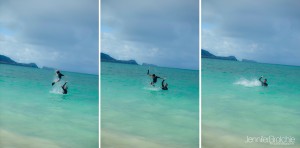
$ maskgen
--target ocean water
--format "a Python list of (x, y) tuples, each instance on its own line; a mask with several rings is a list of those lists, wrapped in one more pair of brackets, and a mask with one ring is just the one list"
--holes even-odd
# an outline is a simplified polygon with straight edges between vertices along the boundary
[(98, 75), (93, 75), (76, 73), (61, 71), (65, 76), (62, 81), (67, 80), (69, 84), (68, 95), (61, 95), (60, 86), (62, 82), (52, 87), (51, 84), (55, 75), (53, 70), (47, 70), (7, 65), (0, 64), (0, 147), (5, 148), (98, 148), (99, 141), (98, 130)]
[(155, 87), (150, 86), (151, 79), (146, 74), (149, 67), (141, 66), (101, 62), (101, 144), (102, 148), (182, 148), (199, 148), (199, 71), (191, 70), (186, 70), (170, 68), (150, 67), (150, 73), (154, 73), (159, 76), (168, 78), (166, 81), (169, 85), (169, 91), (161, 90), (161, 79), (159, 79)]
[[(277, 65), (254, 63), (249, 63), (207, 59), (202, 59), (202, 85), (201, 89), (202, 93), (202, 146), (205, 148), (232, 148), (236, 147), (241, 148), (264, 148), (278, 147), (300, 148), (300, 95), (300, 67), (292, 66)], [(246, 143), (247, 137), (267, 137), (269, 136), (274, 137), (287, 136), (295, 138), (295, 143), (291, 145), (273, 145), (269, 143), (257, 142)], [(257, 79), (262, 75), (268, 79), (269, 87), (262, 87)]]

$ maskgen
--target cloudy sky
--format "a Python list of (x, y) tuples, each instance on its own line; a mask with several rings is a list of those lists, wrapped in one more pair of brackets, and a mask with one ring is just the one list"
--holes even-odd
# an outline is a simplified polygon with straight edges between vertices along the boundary
[(32, 62), (36, 63), (40, 67), (45, 66), (57, 68), (62, 70), (98, 74), (98, 27), (98, 0), (76, 0), (76, 2), (72, 0), (28, 0), (24, 1), (8, 0), (4, 1), (0, 0), (0, 54), (11, 57), (14, 61), (27, 63)]
[(198, 69), (199, 51), (199, 4), (198, 0), (125, 0), (101, 0), (101, 51), (110, 55), (115, 58), (124, 60), (135, 59), (139, 64), (146, 63), (155, 64), (160, 66), (190, 69)]
[(239, 59), (245, 58), (267, 63), (294, 65), (300, 65), (300, 1), (296, 0), (263, 0), (259, 1), (239, 0), (228, 0), (224, 1), (220, 0), (202, 0), (202, 48), (207, 50), (217, 55), (227, 56), (234, 55)]

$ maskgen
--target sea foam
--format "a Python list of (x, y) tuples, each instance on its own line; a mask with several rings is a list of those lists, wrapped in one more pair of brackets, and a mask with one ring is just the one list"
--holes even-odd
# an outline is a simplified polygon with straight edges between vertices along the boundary
[(151, 86), (147, 87), (144, 87), (144, 89), (152, 91), (160, 91), (162, 89), (160, 87), (156, 87)]
[(61, 89), (62, 83), (60, 82), (56, 82), (52, 87), (50, 91), (50, 93), (58, 94), (62, 94), (62, 87)]
[(249, 79), (242, 78), (240, 79), (233, 84), (241, 85), (247, 87), (252, 87), (261, 86), (261, 82), (259, 80), (255, 79), (247, 80)]

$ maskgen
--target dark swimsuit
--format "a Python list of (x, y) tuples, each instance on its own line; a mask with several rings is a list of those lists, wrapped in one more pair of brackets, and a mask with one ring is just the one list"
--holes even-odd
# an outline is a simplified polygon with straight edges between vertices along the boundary
[[(161, 78), (157, 76), (156, 75), (153, 79), (153, 83), (156, 83), (158, 78)], [(149, 74), (149, 69), (147, 72), (148, 76)]]
[(161, 78), (157, 76), (156, 75), (153, 79), (153, 83), (156, 83), (158, 78)]
[(64, 89), (64, 87), (62, 87), (63, 91), (63, 94), (67, 94), (67, 89)]
[(58, 74), (58, 78), (61, 79), (62, 75), (63, 77), (64, 75), (60, 73), (56, 73)]

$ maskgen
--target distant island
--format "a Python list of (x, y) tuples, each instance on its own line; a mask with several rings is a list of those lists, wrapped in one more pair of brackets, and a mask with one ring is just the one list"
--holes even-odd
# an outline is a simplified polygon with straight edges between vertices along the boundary
[(2, 55), (0, 55), (0, 64), (6, 64), (19, 66), (30, 67), (34, 68), (38, 68), (38, 66), (34, 63), (27, 63), (29, 64), (24, 63), (20, 63), (16, 62), (10, 58), (6, 56)]
[(242, 59), (242, 62), (248, 62), (253, 63), (257, 63), (257, 61), (245, 59)]
[(142, 66), (146, 66), (159, 67), (157, 65), (145, 63), (142, 63)]
[(223, 56), (216, 56), (207, 51), (208, 50), (201, 49), (201, 57), (203, 58), (218, 59), (223, 60), (238, 61), (235, 56), (221, 57)]
[(138, 63), (134, 60), (117, 60), (113, 58), (109, 55), (104, 53), (101, 53), (101, 62), (105, 62), (120, 63), (127, 64), (138, 65)]
[(43, 66), (42, 69), (49, 70), (55, 70), (56, 68), (49, 67), (45, 66)]

